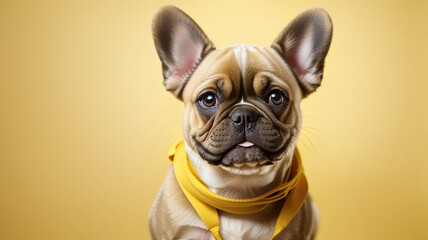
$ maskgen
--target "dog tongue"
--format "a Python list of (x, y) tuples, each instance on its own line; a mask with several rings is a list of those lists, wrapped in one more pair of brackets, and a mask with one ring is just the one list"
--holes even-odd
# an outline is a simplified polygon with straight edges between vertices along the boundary
[(254, 143), (246, 141), (244, 142), (243, 142), (237, 145), (244, 147), (250, 147), (254, 145)]

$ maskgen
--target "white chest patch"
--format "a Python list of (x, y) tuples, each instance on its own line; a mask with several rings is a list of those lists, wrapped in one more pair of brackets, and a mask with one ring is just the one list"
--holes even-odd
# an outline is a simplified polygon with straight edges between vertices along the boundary
[(234, 215), (227, 214), (223, 214), (220, 218), (221, 222), (221, 227), (220, 232), (224, 240), (258, 240), (269, 239), (272, 235), (274, 231), (275, 221), (269, 220), (269, 217), (265, 216), (259, 216), (260, 219), (267, 219), (264, 221), (258, 221), (253, 217), (242, 217)]

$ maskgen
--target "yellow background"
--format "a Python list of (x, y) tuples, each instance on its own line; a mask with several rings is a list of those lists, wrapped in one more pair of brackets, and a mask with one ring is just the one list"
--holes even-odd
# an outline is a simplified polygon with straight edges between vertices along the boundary
[(169, 165), (165, 155), (170, 145), (181, 132), (181, 103), (163, 89), (160, 63), (151, 38), (151, 20), (159, 6), (173, 3), (194, 18), (218, 47), (243, 43), (268, 46), (286, 24), (300, 12), (312, 6), (324, 7), (330, 14), (334, 24), (333, 42), (327, 58), (323, 84), (319, 90), (302, 103), (304, 126), (299, 143), (310, 184), (310, 190), (321, 211), (322, 223), (318, 240), (343, 239), (428, 239), (428, 1), (223, 1), (117, 1), (0, 1), (0, 239), (149, 239), (147, 214)]

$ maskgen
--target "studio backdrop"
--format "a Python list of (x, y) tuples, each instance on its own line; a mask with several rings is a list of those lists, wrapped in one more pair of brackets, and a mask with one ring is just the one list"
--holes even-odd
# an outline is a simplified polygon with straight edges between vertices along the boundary
[(164, 89), (161, 65), (152, 40), (151, 18), (162, 5), (173, 4), (193, 17), (218, 48), (241, 43), (268, 46), (291, 19), (307, 8), (322, 7), (329, 12), (334, 25), (332, 45), (327, 56), (322, 86), (302, 103), (303, 127), (298, 145), (301, 151), (310, 192), (322, 215), (318, 240), (405, 239), (428, 240), (428, 1), (380, 1), (374, 0), (352, 1), (239, 1), (227, 0), (205, 1), (127, 1), (4, 1), (0, 1), (0, 239), (16, 240), (97, 239), (149, 239), (148, 212), (170, 164), (166, 156), (170, 146), (181, 134), (182, 103)]

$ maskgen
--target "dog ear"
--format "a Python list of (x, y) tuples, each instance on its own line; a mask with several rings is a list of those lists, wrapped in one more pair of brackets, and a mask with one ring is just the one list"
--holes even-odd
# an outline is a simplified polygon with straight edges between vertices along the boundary
[(165, 6), (158, 11), (153, 20), (152, 27), (153, 36), (156, 49), (162, 63), (163, 74), (164, 78), (164, 84), (167, 90), (173, 93), (177, 98), (181, 99), (182, 92), (191, 74), (206, 55), (212, 50), (214, 50), (214, 46), (201, 29), (189, 16), (179, 9), (173, 6)]
[(305, 97), (316, 90), (320, 86), (323, 75), (324, 61), (330, 46), (332, 35), (332, 23), (328, 14), (324, 9), (318, 8), (312, 8), (302, 13), (298, 16), (281, 32), (272, 45), (272, 46), (285, 60), (292, 69), (301, 87)]

